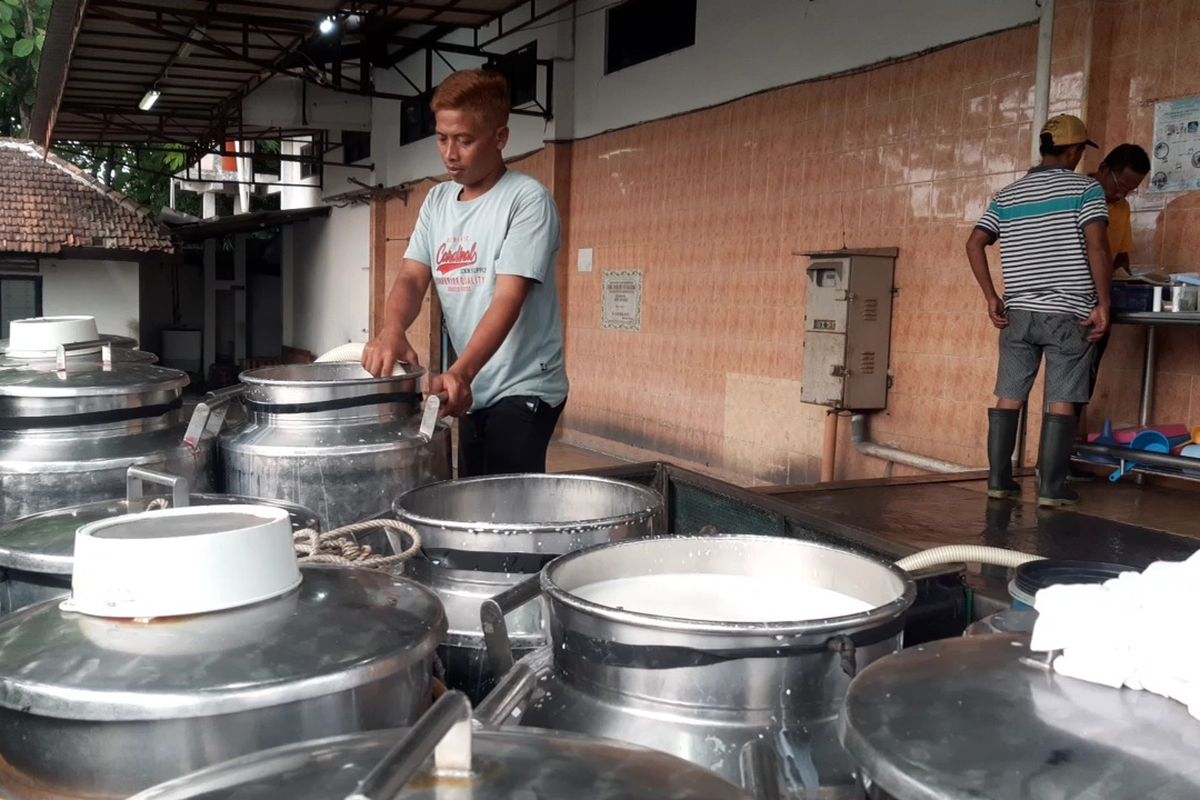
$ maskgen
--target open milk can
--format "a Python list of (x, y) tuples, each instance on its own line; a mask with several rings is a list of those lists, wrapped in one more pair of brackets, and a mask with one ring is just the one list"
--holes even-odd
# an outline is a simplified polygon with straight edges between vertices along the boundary
[(838, 741), (836, 722), (849, 682), (859, 669), (900, 647), (904, 617), (916, 594), (912, 579), (895, 565), (827, 545), (774, 537), (723, 535), (710, 537), (667, 537), (604, 545), (555, 559), (536, 580), (549, 605), (551, 646), (526, 657), (493, 690), (499, 695), (525, 696), (505, 722), (602, 736), (662, 750), (710, 769), (759, 798), (855, 797), (855, 765)]
[[(523, 474), (490, 476), (443, 482), (414, 489), (399, 497), (394, 504), (395, 517), (415, 527), (421, 535), (423, 556), (405, 563), (406, 574), (435, 590), (446, 608), (450, 633), (440, 653), (449, 687), (466, 692), (474, 700), (479, 700), (494, 683), (480, 620), (480, 605), (536, 573), (557, 556), (597, 544), (647, 536), (661, 529), (665, 503), (659, 493), (641, 485), (599, 477), (576, 475)], [(501, 613), (497, 623), (506, 629), (511, 647), (521, 656), (542, 646), (549, 640), (541, 601), (514, 608), (506, 621)], [(500, 657), (510, 655), (506, 646)]]
[(442, 607), (432, 592), (411, 581), (370, 570), (298, 565), (293, 549), (292, 527), (287, 509), (261, 505), (221, 505), (149, 511), (91, 522), (77, 531), (71, 598), (32, 605), (0, 621), (0, 795), (10, 800), (118, 799), (191, 771), (252, 752), (297, 741), (411, 724), (429, 707), (434, 653), (447, 628)]
[(418, 368), (379, 378), (372, 377), (357, 363), (329, 362), (265, 367), (245, 372), (240, 376), (249, 424), (222, 437), (221, 446), (226, 492), (289, 501), (314, 510), (327, 530), (387, 512), (393, 498), (406, 490), (451, 477), (451, 440), (449, 423), (438, 423), (429, 439), (420, 432), (420, 382), (425, 370)]
[(155, 356), (98, 337), (92, 317), (14, 320), (5, 352), (0, 357), (0, 519), (7, 520), (44, 510), (108, 499), (124, 490), (126, 468), (135, 465), (165, 470), (185, 477), (200, 491), (212, 485), (210, 456), (224, 415), (221, 396), (196, 406), (189, 425), (182, 407), (182, 392), (189, 382), (186, 373), (154, 365)]
[[(292, 530), (319, 529), (319, 522), (312, 512), (292, 504), (234, 496), (190, 491), (186, 479), (138, 467), (127, 469), (126, 494), (111, 499), (39, 512), (0, 523), (0, 615), (8, 614), (27, 606), (70, 593), (76, 531), (85, 524), (160, 507), (212, 506), (238, 504), (264, 504), (286, 509)], [(147, 483), (170, 489), (170, 495), (146, 495), (143, 486)]]
[(133, 800), (235, 800), (243, 798), (287, 798), (291, 800), (325, 800), (349, 798), (380, 800), (665, 800), (751, 800), (742, 791), (713, 774), (667, 754), (621, 743), (534, 729), (497, 729), (472, 716), (469, 701), (462, 693), (448, 692), (412, 728), (331, 738), (273, 749), (203, 770), (138, 794)]

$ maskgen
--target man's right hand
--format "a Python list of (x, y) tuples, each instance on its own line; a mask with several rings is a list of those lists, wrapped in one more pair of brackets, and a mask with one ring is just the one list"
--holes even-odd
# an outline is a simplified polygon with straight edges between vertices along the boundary
[(1007, 318), (1003, 299), (997, 295), (992, 295), (987, 301), (989, 318), (994, 326), (1000, 330), (1008, 326), (1009, 322)]
[(419, 366), (419, 358), (403, 331), (385, 328), (364, 347), (361, 364), (374, 377), (390, 376), (397, 361), (407, 364), (413, 367)]

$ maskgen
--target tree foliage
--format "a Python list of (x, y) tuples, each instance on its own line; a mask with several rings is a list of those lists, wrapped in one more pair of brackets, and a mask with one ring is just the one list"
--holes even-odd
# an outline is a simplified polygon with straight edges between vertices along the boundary
[(45, 37), (45, 31), (52, 0), (0, 0), (0, 133), (6, 136), (28, 136), (37, 83), (38, 68)]
[[(29, 138), (41, 56), (52, 0), (0, 0), (0, 135), (21, 138)], [(91, 145), (61, 141), (52, 147), (57, 154), (154, 212), (158, 211), (169, 202), (169, 175), (179, 171), (187, 164), (187, 150), (181, 146), (166, 146), (151, 150), (119, 145)], [(198, 197), (184, 194), (177, 205), (184, 212), (200, 211)]]
[[(181, 145), (156, 145), (153, 149), (139, 148), (135, 145), (93, 145), (61, 141), (54, 148), (56, 154), (76, 165), (102, 182), (156, 213), (169, 204), (169, 176), (178, 172), (188, 164), (189, 151)], [(196, 215), (200, 212), (199, 196), (187, 192), (177, 195), (176, 209)]]

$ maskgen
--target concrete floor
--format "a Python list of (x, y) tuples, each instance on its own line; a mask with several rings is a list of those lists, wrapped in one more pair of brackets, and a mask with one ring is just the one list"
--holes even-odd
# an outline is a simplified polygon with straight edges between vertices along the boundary
[(553, 441), (547, 453), (547, 472), (570, 472), (616, 466), (627, 462), (611, 456), (560, 442)]

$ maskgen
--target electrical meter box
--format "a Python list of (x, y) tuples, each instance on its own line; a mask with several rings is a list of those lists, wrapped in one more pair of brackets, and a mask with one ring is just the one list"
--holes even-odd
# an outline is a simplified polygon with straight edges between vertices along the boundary
[(895, 258), (896, 250), (861, 252), (811, 253), (808, 266), (801, 401), (835, 408), (862, 411), (885, 409), (887, 404), (889, 353)]

